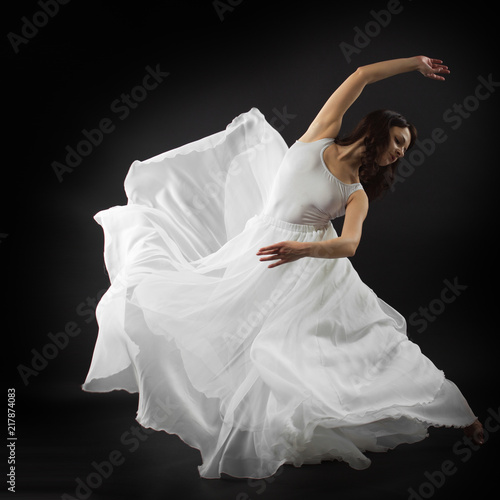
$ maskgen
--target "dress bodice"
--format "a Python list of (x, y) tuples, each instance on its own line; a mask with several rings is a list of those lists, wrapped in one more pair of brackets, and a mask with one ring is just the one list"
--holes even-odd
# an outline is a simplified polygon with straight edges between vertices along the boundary
[(298, 224), (323, 225), (336, 218), (344, 215), (347, 202), (350, 195), (363, 187), (360, 183), (348, 184), (341, 181), (331, 173), (325, 164), (323, 154), (326, 148), (335, 141), (330, 138), (325, 138), (309, 143), (297, 141), (289, 148), (283, 159), (276, 175), (270, 195), (264, 208), (264, 213), (279, 219)]

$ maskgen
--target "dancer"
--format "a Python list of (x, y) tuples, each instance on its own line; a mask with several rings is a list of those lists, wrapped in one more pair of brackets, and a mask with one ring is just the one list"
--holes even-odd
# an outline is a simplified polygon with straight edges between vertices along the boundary
[[(349, 136), (341, 140), (334, 141), (330, 139), (338, 136), (345, 113), (362, 92), (366, 85), (398, 74), (417, 70), (426, 77), (436, 80), (446, 80), (441, 74), (450, 74), (448, 67), (442, 64), (442, 60), (419, 56), (411, 58), (391, 60), (360, 67), (333, 93), (299, 141), (307, 144), (327, 138), (328, 144), (322, 150), (322, 162), (337, 180), (343, 179), (357, 188), (347, 199), (344, 222), (341, 237), (319, 242), (303, 242), (289, 241), (281, 242), (259, 249), (258, 255), (270, 255), (260, 261), (279, 260), (268, 266), (270, 268), (305, 257), (336, 258), (353, 256), (360, 242), (363, 223), (366, 217), (370, 200), (375, 199), (391, 186), (395, 176), (397, 162), (414, 143), (417, 135), (415, 127), (399, 114), (388, 110), (375, 111), (366, 116)], [(464, 429), (465, 434), (472, 437), (477, 444), (483, 444), (484, 440), (481, 423), (476, 419), (474, 423)]]
[[(430, 426), (459, 427), (477, 443), (483, 443), (482, 426), (457, 387), (407, 338), (405, 319), (362, 282), (349, 261), (358, 246), (370, 201), (380, 197), (392, 183), (397, 162), (414, 143), (417, 130), (396, 112), (385, 110), (369, 113), (348, 137), (337, 139), (344, 114), (368, 84), (412, 70), (439, 81), (450, 71), (440, 60), (419, 56), (380, 62), (359, 68), (332, 94), (303, 136), (289, 148), (256, 108), (235, 118), (225, 130), (144, 161), (134, 161), (124, 182), (129, 204), (104, 210), (94, 216), (106, 234), (104, 256), (111, 284), (96, 308), (99, 333), (84, 390), (98, 392), (120, 389), (139, 393), (138, 423), (147, 427), (175, 434), (201, 453), (200, 477), (217, 478), (223, 473), (237, 477), (263, 478), (272, 475), (283, 464), (319, 463), (324, 460), (341, 460), (360, 470), (371, 464), (364, 451), (383, 451), (424, 439)], [(341, 236), (336, 233), (330, 220), (345, 215)]]

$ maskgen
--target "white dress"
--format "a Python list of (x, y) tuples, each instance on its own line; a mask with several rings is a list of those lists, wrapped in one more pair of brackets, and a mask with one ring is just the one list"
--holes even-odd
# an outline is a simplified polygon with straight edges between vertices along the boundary
[(295, 142), (290, 148), (256, 108), (235, 118), (226, 130), (143, 161), (134, 161), (124, 182), (128, 205), (112, 207), (95, 215), (105, 234), (104, 258), (112, 285), (96, 307), (99, 332), (90, 369), (82, 390), (103, 392), (120, 389), (139, 394), (137, 420), (142, 426), (172, 433), (201, 452), (200, 476), (213, 479), (224, 473), (237, 477), (263, 478), (274, 474), (283, 463), (296, 465), (341, 459), (357, 470), (371, 465), (363, 451), (382, 451), (426, 438), (428, 426), (465, 427), (477, 419), (457, 387), (407, 338), (405, 319), (363, 283), (347, 258), (332, 259), (306, 258), (272, 268), (256, 254), (260, 247), (287, 240), (320, 241), (338, 237), (330, 220), (343, 215), (347, 199), (361, 184), (344, 184), (330, 173), (323, 161), (323, 151), (334, 139), (323, 139), (310, 143)]

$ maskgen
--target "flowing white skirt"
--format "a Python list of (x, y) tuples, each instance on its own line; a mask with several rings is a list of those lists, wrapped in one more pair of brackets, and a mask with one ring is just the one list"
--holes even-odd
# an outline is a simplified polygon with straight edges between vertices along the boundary
[(98, 212), (95, 217), (105, 233), (104, 258), (112, 284), (96, 308), (99, 331), (91, 366), (82, 389), (95, 393), (120, 389), (139, 393), (138, 421), (142, 426), (177, 434), (185, 443), (201, 451), (200, 476), (213, 479), (224, 473), (237, 477), (263, 478), (274, 474), (283, 462), (295, 465), (341, 459), (357, 470), (371, 465), (363, 451), (382, 451), (426, 438), (428, 426), (465, 427), (476, 419), (460, 391), (407, 337), (405, 319), (362, 282), (348, 259), (303, 259), (271, 269), (255, 255), (260, 247), (285, 240), (319, 241), (336, 237), (333, 225), (315, 226), (293, 224), (261, 213), (287, 145), (256, 108), (238, 117), (223, 131), (142, 162), (134, 161), (124, 182), (129, 204)]

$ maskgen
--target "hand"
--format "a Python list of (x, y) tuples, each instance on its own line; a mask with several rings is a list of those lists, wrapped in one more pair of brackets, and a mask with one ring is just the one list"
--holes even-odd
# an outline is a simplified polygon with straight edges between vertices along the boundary
[(279, 261), (268, 266), (268, 268), (272, 268), (282, 264), (292, 262), (304, 257), (308, 256), (308, 244), (304, 242), (290, 241), (283, 241), (269, 246), (260, 248), (256, 255), (268, 255), (268, 257), (263, 257), (258, 260), (263, 261), (275, 260), (280, 259)]
[(423, 56), (417, 56), (416, 58), (418, 66), (416, 69), (426, 77), (437, 80), (445, 80), (444, 76), (440, 76), (440, 74), (451, 74), (447, 66), (440, 64), (444, 61), (438, 59), (434, 59)]

